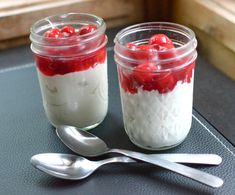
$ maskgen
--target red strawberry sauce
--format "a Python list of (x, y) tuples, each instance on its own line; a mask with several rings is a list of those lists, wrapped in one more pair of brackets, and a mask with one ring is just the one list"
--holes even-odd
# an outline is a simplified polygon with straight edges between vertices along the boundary
[[(35, 54), (36, 64), (41, 73), (47, 76), (62, 75), (69, 73), (86, 70), (90, 68), (94, 68), (98, 64), (104, 63), (106, 59), (106, 46), (90, 54), (86, 55), (79, 55), (79, 53), (82, 49), (75, 45), (76, 46), (69, 47), (63, 50), (64, 51), (59, 50), (55, 47), (49, 48), (47, 51), (48, 55), (44, 56), (43, 55)], [(80, 30), (76, 30), (73, 26), (65, 26), (60, 29), (57, 28), (48, 30), (44, 34), (44, 38), (53, 38), (53, 42), (56, 44), (61, 42), (61, 38), (71, 37), (75, 37), (77, 42), (79, 40), (79, 36), (86, 34), (93, 31), (97, 28), (95, 25), (84, 25)], [(78, 51), (76, 57), (66, 57), (75, 53), (74, 51)], [(67, 41), (64, 38), (63, 42)], [(72, 39), (67, 39), (70, 41)]]
[[(170, 51), (163, 54), (163, 52), (157, 53), (157, 59), (163, 60), (171, 58), (175, 58), (179, 55), (174, 48), (175, 48), (171, 39), (169, 39), (166, 35), (162, 34), (156, 34), (150, 38), (148, 44), (141, 45), (137, 45), (133, 43), (129, 43), (125, 46), (130, 49), (127, 54), (127, 56), (131, 56), (134, 60), (145, 59), (145, 61), (139, 64), (132, 69), (134, 70), (129, 71), (123, 68), (119, 68), (119, 78), (121, 86), (124, 91), (134, 94), (138, 92), (138, 88), (148, 91), (156, 90), (161, 94), (169, 92), (173, 90), (176, 85), (178, 81), (190, 83), (192, 79), (192, 76), (195, 65), (195, 61), (188, 65), (182, 68), (171, 70), (172, 68), (177, 67), (183, 64), (187, 63), (188, 59), (182, 59), (174, 60), (166, 64), (156, 64), (148, 60), (154, 57), (152, 51)], [(164, 70), (164, 66), (172, 67), (167, 70)], [(137, 50), (140, 52), (133, 52)], [(149, 50), (149, 53), (145, 52)]]
[(36, 64), (38, 68), (43, 74), (47, 76), (62, 75), (69, 73), (86, 70), (90, 68), (94, 68), (97, 64), (101, 64), (105, 62), (106, 56), (106, 48), (102, 48), (91, 55), (90, 56), (78, 57), (63, 58), (57, 57), (53, 57), (43, 56), (35, 54), (35, 56)]

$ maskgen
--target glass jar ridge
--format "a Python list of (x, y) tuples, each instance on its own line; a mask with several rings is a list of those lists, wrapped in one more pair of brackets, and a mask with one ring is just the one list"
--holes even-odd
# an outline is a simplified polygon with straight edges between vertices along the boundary
[[(63, 52), (63, 57), (68, 57), (75, 56), (79, 53), (80, 57), (82, 55), (92, 54), (107, 44), (107, 38), (104, 34), (106, 29), (106, 25), (102, 18), (91, 14), (83, 13), (68, 13), (66, 14), (56, 15), (47, 17), (38, 21), (32, 26), (30, 30), (31, 50), (35, 53), (40, 55), (47, 56), (60, 57), (62, 52), (63, 51), (70, 48), (76, 48), (72, 53), (70, 49), (70, 51), (66, 56)], [(76, 29), (86, 24), (93, 24), (97, 26), (97, 29), (90, 33), (82, 35), (63, 38), (49, 38), (42, 36), (46, 31), (52, 28), (59, 28), (66, 25), (73, 25)], [(59, 51), (53, 54), (48, 52), (53, 49), (57, 49), (55, 50)], [(89, 46), (92, 45), (92, 47)]]
[[(195, 35), (193, 31), (187, 27), (179, 24), (167, 22), (150, 22), (146, 23), (142, 23), (138, 24), (125, 28), (118, 33), (114, 39), (115, 45), (114, 49), (115, 53), (115, 60), (122, 66), (129, 69), (133, 68), (138, 64), (142, 62), (146, 61), (146, 59), (136, 59), (132, 57), (139, 54), (144, 54), (151, 53), (150, 55), (155, 56), (147, 61), (163, 65), (161, 69), (156, 71), (166, 71), (178, 69), (182, 68), (188, 64), (186, 63), (181, 64), (178, 66), (170, 66), (173, 64), (170, 62), (178, 61), (182, 59), (188, 58), (190, 59), (185, 60), (190, 63), (196, 59), (197, 55), (196, 49), (197, 45), (197, 41)], [(150, 51), (144, 51), (136, 49), (134, 51), (126, 46), (129, 42), (139, 45), (146, 44), (151, 36), (156, 34), (166, 34), (173, 42), (176, 47), (165, 51), (158, 51), (154, 50)], [(171, 51), (177, 52), (177, 55), (171, 58), (162, 59), (157, 56), (162, 55), (167, 55), (173, 52)], [(131, 63), (131, 66), (126, 65)], [(131, 53), (134, 55), (127, 55)]]

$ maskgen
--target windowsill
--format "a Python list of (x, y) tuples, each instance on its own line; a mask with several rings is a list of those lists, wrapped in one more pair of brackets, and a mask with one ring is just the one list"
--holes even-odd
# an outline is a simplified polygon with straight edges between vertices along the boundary
[(199, 41), (199, 48), (211, 64), (215, 65), (221, 71), (231, 78), (235, 80), (235, 67), (234, 63), (235, 59), (235, 18), (235, 2), (231, 0), (224, 1), (216, 0), (201, 1), (201, 0), (178, 0), (174, 2), (172, 8), (172, 17), (173, 21), (184, 24), (192, 28), (196, 32), (197, 38)]

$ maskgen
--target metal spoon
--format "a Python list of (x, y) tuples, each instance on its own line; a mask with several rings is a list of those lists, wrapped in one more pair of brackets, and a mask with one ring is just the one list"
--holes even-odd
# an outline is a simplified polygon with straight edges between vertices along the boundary
[(196, 169), (179, 164), (162, 159), (155, 156), (153, 157), (142, 153), (120, 149), (109, 149), (103, 140), (90, 133), (71, 126), (59, 126), (56, 130), (58, 136), (62, 141), (66, 145), (72, 150), (77, 153), (84, 156), (98, 156), (103, 154), (112, 152), (121, 154), (135, 159), (153, 164), (180, 174), (187, 177), (209, 186), (215, 188), (219, 187), (223, 185), (223, 180), (218, 177)]
[[(167, 153), (163, 154), (148, 154), (148, 156), (155, 157), (167, 160), (173, 162), (181, 163), (196, 164), (213, 165), (217, 165), (221, 164), (222, 160), (222, 159), (219, 155), (215, 154), (200, 154), (180, 153), (171, 153), (165, 154)], [(65, 132), (64, 131), (62, 127), (58, 127), (57, 133), (58, 137), (62, 140), (63, 143), (76, 153), (81, 154), (84, 156), (96, 156), (98, 155), (93, 153), (89, 153), (94, 151), (93, 146), (88, 144), (85, 149), (87, 149), (88, 150), (84, 152), (80, 151), (83, 149), (81, 148), (77, 149), (78, 145), (80, 146), (80, 140), (81, 139), (76, 137), (77, 135), (77, 129), (76, 132), (74, 132), (73, 136), (74, 140), (69, 137), (66, 136), (61, 134)], [(111, 150), (107, 150), (102, 153), (103, 154), (98, 154), (99, 156), (100, 155), (111, 152), (109, 151)], [(79, 140), (79, 144), (76, 144), (76, 140), (75, 139)], [(133, 163), (133, 160), (129, 161)], [(90, 147), (90, 149), (87, 148), (88, 147)], [(99, 138), (98, 141), (100, 140)]]
[(97, 161), (91, 161), (83, 157), (70, 154), (50, 153), (44, 153), (42, 154), (38, 154), (33, 156), (30, 161), (33, 166), (38, 169), (50, 175), (60, 178), (71, 180), (78, 180), (83, 179), (87, 177), (93, 173), (96, 169), (103, 165), (111, 163), (124, 162), (135, 162), (135, 161), (128, 157), (122, 156), (118, 157), (114, 157), (103, 160)]
[[(84, 139), (84, 136), (81, 137), (78, 131), (74, 127), (68, 126), (59, 126), (56, 131), (58, 136), (66, 146), (70, 148), (74, 152), (84, 156), (93, 157), (91, 156), (96, 156), (112, 152), (113, 151), (107, 150), (107, 147), (104, 142), (99, 138), (92, 135), (94, 140), (96, 137), (96, 141), (92, 142), (91, 144), (87, 143), (85, 148), (79, 146), (82, 139)], [(219, 155), (215, 154), (201, 154), (179, 153), (170, 153), (166, 154), (148, 154), (148, 156), (155, 158), (155, 157), (167, 160), (168, 161), (180, 163), (197, 164), (213, 165), (217, 165), (221, 164), (222, 160), (222, 159)], [(99, 145), (99, 142), (102, 146), (106, 146), (106, 150), (105, 150), (101, 153), (100, 147), (95, 147), (94, 149), (94, 143)], [(68, 136), (71, 132), (72, 134), (72, 138)], [(70, 130), (65, 131), (68, 127)], [(91, 142), (90, 138), (88, 142)], [(98, 149), (98, 151), (94, 150)], [(86, 134), (89, 135), (90, 133)]]

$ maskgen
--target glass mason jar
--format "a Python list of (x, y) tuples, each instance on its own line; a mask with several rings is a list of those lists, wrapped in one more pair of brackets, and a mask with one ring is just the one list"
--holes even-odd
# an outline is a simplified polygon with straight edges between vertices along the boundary
[[(91, 14), (79, 13), (69, 13), (66, 14), (51, 16), (38, 21), (32, 26), (31, 31), (30, 38), (32, 42), (31, 47), (34, 54), (44, 107), (47, 117), (53, 126), (64, 125), (70, 125), (78, 127), (82, 129), (87, 130), (95, 127), (103, 121), (107, 113), (108, 105), (108, 92), (107, 69), (107, 54), (106, 50), (107, 38), (105, 34), (106, 26), (103, 19)], [(75, 29), (74, 36), (45, 36), (45, 33), (50, 32), (51, 29), (62, 29), (66, 26), (71, 26)], [(79, 30), (86, 25), (95, 25), (96, 29), (90, 32), (82, 33), (79, 34)]]
[[(151, 22), (134, 25), (121, 30), (116, 36), (115, 41), (115, 60), (117, 64), (124, 126), (126, 132), (132, 142), (140, 147), (151, 150), (162, 150), (174, 147), (182, 142), (186, 137), (190, 131), (192, 119), (193, 86), (195, 61), (197, 57), (197, 53), (196, 49), (197, 43), (194, 32), (188, 28), (178, 24), (162, 22)], [(167, 36), (170, 40), (166, 38), (162, 41), (169, 41), (172, 45), (167, 49), (162, 49), (160, 45), (150, 45), (150, 38), (157, 34), (163, 36)]]

